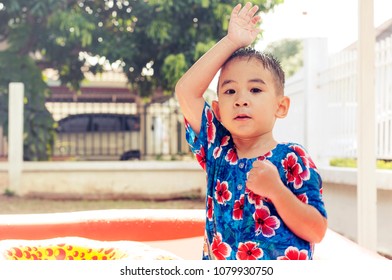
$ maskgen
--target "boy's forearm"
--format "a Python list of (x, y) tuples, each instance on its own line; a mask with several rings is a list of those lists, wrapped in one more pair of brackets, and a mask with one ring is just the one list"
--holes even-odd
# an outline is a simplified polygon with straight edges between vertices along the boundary
[(201, 97), (204, 93), (220, 68), (230, 55), (239, 48), (233, 43), (230, 40), (226, 35), (213, 47), (198, 60), (182, 77), (178, 82), (176, 86), (176, 94), (191, 94), (194, 96)]
[(237, 50), (237, 47), (230, 40), (227, 36), (222, 39), (193, 65), (182, 77), (176, 84), (175, 92), (183, 114), (194, 131), (198, 134), (201, 127), (200, 118), (204, 103), (203, 95), (218, 71), (222, 65), (233, 52)]
[(317, 209), (312, 206), (301, 202), (289, 189), (285, 188), (280, 195), (273, 200), (273, 202), (279, 214), (285, 223), (295, 234), (303, 239), (313, 243), (319, 243), (324, 236), (327, 228), (327, 220), (321, 215)]

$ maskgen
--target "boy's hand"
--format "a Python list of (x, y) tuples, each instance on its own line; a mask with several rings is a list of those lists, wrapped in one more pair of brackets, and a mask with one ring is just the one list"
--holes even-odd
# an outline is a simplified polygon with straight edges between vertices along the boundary
[(256, 194), (262, 196), (262, 197), (271, 199), (272, 201), (276, 193), (280, 191), (280, 188), (283, 184), (280, 178), (279, 173), (276, 167), (272, 163), (267, 160), (261, 161), (257, 160), (253, 163), (253, 167), (250, 171), (248, 175), (247, 188), (252, 191)]
[(255, 5), (253, 6), (248, 2), (245, 6), (241, 8), (241, 4), (238, 4), (233, 10), (231, 14), (228, 30), (228, 37), (232, 43), (234, 43), (239, 48), (244, 47), (250, 45), (254, 41), (261, 30), (259, 29), (257, 25), (261, 18), (259, 15), (256, 15), (257, 10), (258, 12), (259, 7)]

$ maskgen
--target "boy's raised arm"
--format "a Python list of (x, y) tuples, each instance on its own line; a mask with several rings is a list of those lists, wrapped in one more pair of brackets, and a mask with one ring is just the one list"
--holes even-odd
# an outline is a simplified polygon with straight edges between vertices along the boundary
[(223, 64), (232, 53), (238, 49), (250, 45), (255, 39), (260, 31), (256, 25), (260, 20), (260, 16), (256, 15), (259, 6), (253, 6), (248, 2), (243, 8), (239, 3), (232, 11), (229, 24), (228, 34), (215, 45), (192, 66), (182, 77), (176, 84), (175, 92), (181, 107), (183, 113), (188, 122), (196, 133), (200, 133), (201, 123), (201, 115), (204, 105), (203, 95), (211, 82)]

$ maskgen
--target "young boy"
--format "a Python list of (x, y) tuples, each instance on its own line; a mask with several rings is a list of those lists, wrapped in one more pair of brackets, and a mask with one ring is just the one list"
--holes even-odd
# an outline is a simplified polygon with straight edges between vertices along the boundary
[[(227, 35), (213, 47), (191, 67), (177, 83), (175, 91), (186, 121), (187, 139), (199, 162), (207, 174), (206, 225), (204, 253), (203, 259), (313, 259), (313, 244), (321, 241), (327, 229), (326, 213), (322, 199), (322, 188), (321, 179), (312, 160), (300, 145), (292, 143), (278, 143), (274, 140), (272, 131), (277, 118), (284, 118), (288, 112), (290, 101), (283, 93), (284, 87), (284, 74), (278, 62), (272, 57), (245, 47), (253, 42), (260, 31), (257, 27), (260, 17), (256, 14), (258, 7), (248, 3), (243, 7), (239, 4), (232, 11)], [(204, 101), (203, 94), (219, 69), (221, 70), (218, 85), (218, 101), (213, 101), (212, 108)]]

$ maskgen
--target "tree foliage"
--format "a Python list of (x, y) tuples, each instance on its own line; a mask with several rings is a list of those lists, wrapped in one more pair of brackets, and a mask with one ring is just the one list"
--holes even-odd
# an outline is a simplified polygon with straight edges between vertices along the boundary
[[(7, 92), (8, 83), (17, 80), (25, 82), (32, 81), (32, 85), (27, 85), (27, 103), (33, 100), (41, 100), (48, 93), (44, 86), (37, 81), (33, 81), (29, 75), (41, 76), (39, 71), (48, 68), (57, 70), (61, 83), (78, 90), (86, 72), (99, 73), (109, 66), (122, 68), (128, 79), (130, 88), (136, 90), (141, 97), (149, 97), (158, 87), (171, 95), (177, 80), (209, 47), (226, 34), (231, 9), (238, 1), (243, 4), (248, 1), (218, 0), (42, 0), (0, 0), (0, 61), (2, 77), (0, 83), (0, 92)], [(284, 0), (256, 0), (252, 3), (259, 5), (262, 12), (266, 12)], [(29, 73), (16, 70), (27, 64), (32, 64)], [(14, 64), (15, 74), (6, 69), (14, 61), (25, 61)], [(41, 108), (45, 110), (42, 102)]]
[(42, 78), (40, 70), (36, 65), (32, 58), (23, 56), (16, 56), (10, 51), (0, 52), (0, 78), (0, 108), (0, 122), (0, 126), (3, 126), (8, 132), (8, 117), (4, 109), (4, 105), (8, 103), (8, 95), (1, 94), (8, 91), (8, 84), (11, 82), (23, 82), (25, 86), (24, 111), (24, 139), (23, 143), (24, 149), (24, 160), (47, 160), (52, 152), (54, 140), (54, 122), (49, 112), (45, 106), (45, 98), (49, 93), (48, 89)]
[[(8, 42), (12, 50), (19, 55), (36, 54), (36, 61), (41, 68), (53, 68), (59, 71), (60, 78), (63, 83), (78, 88), (80, 82), (83, 78), (83, 71), (102, 72), (103, 64), (90, 64), (87, 56), (80, 57), (79, 53), (84, 52), (91, 56), (105, 57), (104, 61), (110, 64), (119, 61), (133, 87), (145, 82), (150, 89), (161, 87), (166, 90), (173, 90), (173, 81), (208, 48), (201, 49), (202, 46), (209, 46), (226, 33), (230, 11), (237, 1), (198, 0), (86, 0), (0, 0), (2, 4), (0, 12), (0, 40)], [(260, 5), (262, 11), (266, 12), (275, 5), (284, 1), (257, 0), (253, 3)], [(172, 57), (180, 57), (181, 53), (186, 61), (179, 61), (180, 67)], [(172, 73), (177, 73), (177, 77), (169, 76), (163, 69)], [(153, 69), (153, 74), (145, 74), (148, 69)], [(141, 95), (150, 95), (150, 92), (140, 92)], [(183, 69), (179, 73), (176, 69)]]
[(271, 43), (266, 47), (265, 51), (270, 53), (274, 55), (280, 62), (284, 71), (285, 71), (286, 77), (289, 77), (295, 74), (303, 65), (303, 44), (302, 40), (296, 39), (284, 39)]

